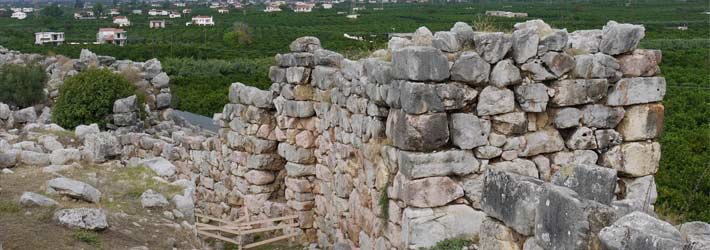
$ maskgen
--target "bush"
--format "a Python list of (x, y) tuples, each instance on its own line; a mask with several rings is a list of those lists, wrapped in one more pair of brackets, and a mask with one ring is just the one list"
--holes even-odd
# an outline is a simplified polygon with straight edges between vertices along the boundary
[(437, 242), (435, 246), (428, 248), (421, 248), (419, 249), (428, 250), (459, 250), (463, 248), (463, 247), (467, 247), (473, 244), (475, 242), (473, 241), (468, 239), (460, 238), (450, 238), (452, 239), (448, 239)]
[(45, 100), (45, 95), (44, 90), (47, 79), (47, 75), (41, 65), (34, 63), (26, 65), (8, 64), (0, 66), (0, 102), (15, 105), (21, 107), (26, 107), (34, 105)]
[(107, 69), (98, 69), (92, 68), (78, 74), (66, 80), (59, 90), (59, 96), (53, 112), (53, 118), (56, 123), (65, 128), (73, 128), (79, 125), (84, 124), (98, 123), (100, 126), (104, 126), (106, 122), (105, 118), (112, 113), (113, 104), (115, 100), (127, 97), (135, 94), (136, 88), (124, 77)]

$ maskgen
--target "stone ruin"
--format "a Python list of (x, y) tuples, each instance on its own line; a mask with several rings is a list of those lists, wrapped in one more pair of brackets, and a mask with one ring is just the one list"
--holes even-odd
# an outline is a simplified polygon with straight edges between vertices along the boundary
[[(654, 175), (659, 169), (660, 145), (657, 140), (663, 128), (665, 79), (660, 76), (661, 51), (636, 48), (644, 35), (644, 26), (609, 22), (600, 30), (581, 30), (569, 33), (564, 29), (554, 29), (539, 19), (516, 24), (511, 35), (501, 32), (476, 32), (468, 24), (457, 22), (450, 31), (432, 32), (423, 26), (409, 37), (392, 37), (386, 50), (375, 51), (371, 57), (353, 61), (323, 48), (316, 37), (301, 37), (289, 45), (290, 53), (278, 54), (268, 73), (273, 85), (266, 91), (235, 82), (229, 89), (229, 103), (214, 118), (221, 128), (216, 136), (194, 128), (179, 127), (171, 121), (169, 109), (163, 111), (163, 119), (144, 131), (91, 131), (85, 139), (81, 158), (97, 163), (117, 158), (127, 165), (146, 164), (163, 177), (192, 187), (171, 199), (187, 218), (196, 212), (232, 221), (248, 212), (253, 219), (298, 214), (300, 241), (321, 249), (415, 249), (432, 246), (442, 240), (461, 237), (477, 239), (477, 249), (705, 249), (710, 245), (710, 225), (700, 222), (685, 223), (679, 228), (655, 218), (653, 205), (657, 196)], [(113, 110), (118, 114), (135, 112), (134, 97), (117, 101)], [(76, 134), (88, 129), (81, 125)]]

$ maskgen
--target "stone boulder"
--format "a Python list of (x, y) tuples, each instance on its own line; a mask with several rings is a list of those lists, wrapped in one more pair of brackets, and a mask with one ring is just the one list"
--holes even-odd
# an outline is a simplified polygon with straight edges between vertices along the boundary
[(540, 40), (539, 34), (535, 28), (530, 27), (530, 28), (521, 29), (517, 29), (513, 32), (512, 37), (512, 55), (516, 63), (521, 64), (525, 63), (529, 59), (537, 55), (538, 51), (538, 44)]
[(152, 78), (151, 83), (153, 86), (154, 87), (159, 89), (168, 87), (169, 83), (170, 80), (168, 75), (164, 72), (159, 73), (159, 74)]
[(490, 84), (497, 87), (502, 88), (506, 86), (518, 84), (522, 82), (521, 74), (520, 73), (520, 69), (517, 68), (512, 60), (506, 59), (508, 60), (502, 60), (497, 63), (493, 69), (490, 75)]
[(653, 76), (660, 72), (660, 68), (658, 65), (661, 63), (662, 55), (660, 50), (655, 50), (635, 49), (632, 54), (619, 56), (618, 61), (620, 66), (620, 70), (625, 78), (626, 77)]
[(490, 121), (478, 117), (469, 113), (454, 113), (450, 115), (449, 127), (452, 143), (462, 149), (472, 149), (487, 144), (489, 135), (491, 130), (491, 125)]
[(513, 40), (511, 35), (500, 32), (474, 32), (474, 37), (475, 51), (486, 61), (491, 64), (494, 64), (503, 59), (505, 55), (509, 52), (513, 44)]
[(445, 205), (455, 200), (464, 196), (464, 189), (455, 181), (448, 177), (429, 177), (408, 181), (410, 180), (405, 180), (401, 187), (402, 199), (406, 204), (413, 207), (426, 208), (437, 207)]
[(447, 52), (458, 52), (461, 48), (461, 44), (460, 44), (456, 33), (452, 32), (445, 31), (435, 32), (432, 42), (432, 46), (442, 51)]
[(622, 106), (662, 101), (666, 91), (666, 82), (664, 77), (637, 77), (635, 78), (623, 78), (616, 83), (609, 93), (607, 100), (607, 105), (614, 106)]
[(162, 157), (153, 157), (155, 158), (144, 159), (139, 163), (149, 168), (155, 172), (158, 176), (165, 177), (173, 177), (176, 173), (176, 167), (166, 159)]
[(663, 126), (665, 109), (663, 105), (659, 103), (653, 103), (651, 104), (636, 105), (627, 108), (624, 119), (622, 120), (617, 129), (624, 141), (640, 141), (652, 139), (659, 137), (663, 129)]
[(574, 56), (574, 67), (571, 74), (577, 78), (589, 79), (600, 78), (598, 79), (604, 78), (613, 82), (621, 78), (622, 74), (619, 70), (620, 66), (618, 62), (614, 57), (600, 53), (594, 54), (583, 54)]
[(479, 239), (478, 249), (487, 250), (521, 250), (521, 246), (523, 242), (524, 237), (511, 228), (499, 221), (490, 217), (485, 217), (481, 225)]
[(389, 113), (387, 121), (386, 131), (387, 137), (391, 139), (394, 146), (404, 150), (415, 151), (429, 151), (437, 149), (449, 142), (449, 132), (448, 119), (446, 113), (433, 113), (418, 115), (409, 115), (401, 110), (393, 109)]
[(54, 213), (54, 220), (59, 224), (71, 228), (99, 231), (109, 228), (106, 218), (106, 214), (103, 210), (94, 208), (73, 208), (71, 209), (61, 209)]
[(80, 125), (75, 128), (75, 133), (76, 137), (82, 140), (83, 140), (90, 134), (96, 134), (100, 132), (98, 125), (94, 123), (95, 124), (87, 125)]
[(570, 33), (568, 41), (569, 47), (590, 53), (595, 53), (599, 51), (599, 46), (601, 42), (602, 38), (602, 30), (596, 29), (594, 30), (577, 30), (571, 33)]
[(94, 203), (98, 203), (101, 198), (101, 192), (92, 186), (83, 182), (71, 179), (61, 177), (59, 178), (52, 179), (47, 182), (47, 189), (48, 193), (56, 193), (62, 195), (68, 196), (72, 198), (79, 199), (89, 202)]
[(120, 155), (120, 145), (117, 138), (109, 132), (101, 132), (97, 133), (91, 133), (86, 135), (84, 143), (84, 149), (88, 154), (90, 160), (95, 163), (102, 163), (119, 155)]
[(607, 95), (608, 83), (606, 79), (568, 79), (556, 81), (549, 86), (555, 90), (555, 96), (550, 101), (552, 105), (559, 107), (570, 106), (591, 103), (601, 100)]
[(614, 55), (623, 54), (634, 50), (638, 45), (641, 39), (643, 39), (645, 35), (645, 29), (643, 25), (621, 24), (614, 21), (610, 21), (602, 28), (602, 39), (600, 43), (600, 52), (610, 55)]
[(426, 153), (412, 152), (400, 150), (398, 154), (398, 167), (400, 172), (406, 177), (410, 179), (415, 179), (427, 177), (455, 175), (462, 176), (478, 171), (479, 163), (471, 151), (457, 150), (450, 150), (431, 153)]
[(289, 45), (289, 49), (293, 52), (313, 52), (318, 49), (321, 49), (321, 43), (319, 39), (315, 37), (309, 36), (303, 36), (305, 37), (300, 37), (295, 40)]
[(601, 229), (611, 224), (614, 218), (614, 210), (613, 208), (594, 201), (584, 199), (572, 190), (564, 187), (546, 183), (543, 186), (535, 212), (535, 227), (534, 232), (536, 241), (538, 245), (545, 249), (552, 250), (565, 250), (602, 249), (597, 235)]
[(572, 165), (562, 166), (555, 174), (552, 178), (551, 183), (569, 188), (574, 191), (582, 198), (596, 201), (603, 204), (609, 205), (614, 198), (614, 194), (617, 184), (617, 171), (613, 169), (593, 165), (583, 164), (574, 164)]
[(56, 165), (64, 165), (70, 163), (77, 162), (81, 160), (81, 154), (80, 150), (71, 148), (67, 149), (58, 149), (53, 151), (49, 157), (51, 164)]
[(655, 218), (645, 213), (639, 212), (633, 212), (619, 219), (611, 225), (602, 229), (599, 233), (599, 238), (604, 249), (614, 250), (631, 249), (658, 250), (679, 250), (684, 249), (680, 232), (674, 227), (671, 224)]
[(493, 115), (506, 113), (514, 111), (515, 107), (515, 103), (514, 94), (512, 90), (505, 88), (500, 88), (492, 86), (487, 86), (489, 87), (484, 88), (479, 95), (479, 99), (477, 107), (477, 113), (479, 116), (488, 115)]
[(20, 198), (19, 202), (21, 206), (27, 207), (31, 207), (36, 206), (45, 207), (56, 206), (60, 204), (54, 200), (43, 195), (31, 192), (24, 192)]
[(539, 179), (501, 171), (487, 170), (485, 174), (481, 204), (483, 210), (487, 215), (502, 221), (517, 232), (523, 235), (533, 235), (535, 220), (535, 209), (538, 203), (540, 194), (541, 186), (543, 182)]
[(161, 194), (152, 190), (153, 189), (148, 189), (140, 196), (141, 202), (142, 207), (146, 208), (150, 208), (163, 207), (170, 205), (169, 204), (168, 200)]
[(37, 115), (34, 107), (26, 107), (28, 108), (21, 109), (16, 111), (12, 113), (13, 115), (14, 121), (17, 123), (32, 123), (36, 121), (37, 119)]
[(463, 82), (476, 86), (481, 86), (488, 82), (491, 68), (490, 64), (484, 60), (476, 53), (472, 51), (466, 51), (455, 61), (451, 68), (451, 80)]
[(397, 50), (392, 53), (392, 71), (395, 78), (400, 79), (416, 81), (442, 81), (450, 77), (448, 59), (440, 50), (432, 47), (412, 46)]

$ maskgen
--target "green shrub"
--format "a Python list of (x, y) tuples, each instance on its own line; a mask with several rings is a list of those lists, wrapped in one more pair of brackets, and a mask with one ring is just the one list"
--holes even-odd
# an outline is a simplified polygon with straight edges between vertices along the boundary
[(112, 113), (113, 104), (115, 100), (127, 97), (136, 94), (136, 87), (130, 83), (122, 76), (107, 69), (96, 69), (92, 68), (78, 74), (66, 80), (64, 84), (60, 87), (58, 99), (53, 112), (53, 118), (56, 123), (65, 128), (73, 128), (79, 125), (84, 124), (98, 123), (101, 127), (106, 124), (106, 117)]
[(443, 240), (439, 242), (434, 246), (429, 248), (422, 248), (420, 249), (427, 250), (460, 250), (465, 246), (470, 246), (473, 242), (472, 240), (461, 238), (453, 238), (449, 239)]
[(47, 80), (47, 75), (41, 65), (34, 63), (26, 65), (12, 64), (7, 64), (0, 66), (0, 102), (16, 105), (20, 107), (26, 107), (31, 106), (45, 100), (44, 88)]
[(98, 234), (94, 232), (85, 230), (75, 230), (72, 235), (75, 239), (83, 242), (88, 244), (92, 246), (98, 247), (100, 244), (100, 242), (98, 238)]

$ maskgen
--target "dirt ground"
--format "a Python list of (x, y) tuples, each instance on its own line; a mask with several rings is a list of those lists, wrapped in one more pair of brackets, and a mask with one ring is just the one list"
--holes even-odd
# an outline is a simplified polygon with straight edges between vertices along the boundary
[[(56, 173), (43, 173), (40, 168), (31, 166), (21, 166), (13, 168), (14, 174), (0, 174), (0, 241), (4, 250), (48, 249), (129, 249), (133, 247), (144, 246), (154, 249), (198, 249), (198, 243), (191, 231), (183, 229), (180, 225), (181, 220), (172, 220), (165, 217), (162, 212), (172, 210), (173, 207), (151, 210), (142, 208), (140, 204), (140, 194), (149, 188), (161, 193), (169, 198), (183, 190), (179, 187), (174, 186), (154, 180), (152, 172), (142, 167), (131, 168), (110, 166), (84, 166), (76, 165), (74, 168)], [(86, 182), (102, 192), (101, 203), (93, 204), (53, 195), (47, 195), (61, 204), (56, 208), (24, 208), (19, 206), (19, 199), (23, 192), (28, 191), (46, 195), (46, 181), (61, 176)], [(91, 232), (71, 229), (55, 224), (52, 220), (53, 213), (59, 208), (73, 208), (76, 207), (86, 207), (101, 208), (106, 211), (109, 228), (100, 232)]]

